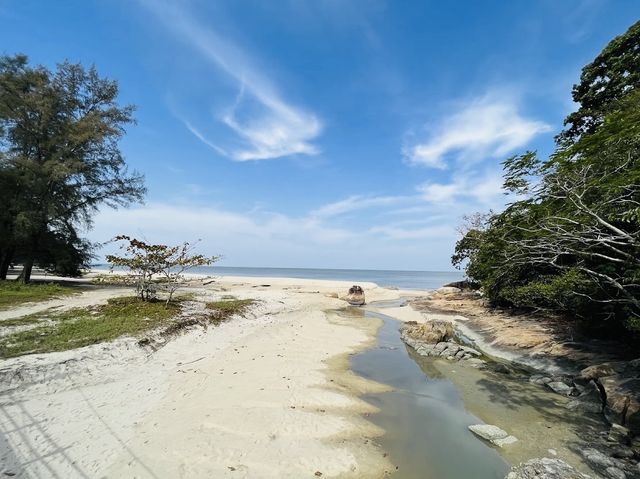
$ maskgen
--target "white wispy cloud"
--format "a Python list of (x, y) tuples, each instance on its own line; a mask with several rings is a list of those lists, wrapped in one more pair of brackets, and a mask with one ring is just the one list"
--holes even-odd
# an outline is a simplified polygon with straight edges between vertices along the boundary
[(376, 207), (380, 207), (398, 203), (408, 199), (403, 196), (373, 196), (353, 195), (344, 199), (324, 205), (319, 208), (312, 210), (310, 214), (312, 217), (327, 218), (333, 217), (349, 213), (354, 211), (363, 210)]
[(185, 127), (197, 138), (203, 143), (213, 149), (220, 154), (224, 156), (229, 156), (229, 153), (224, 149), (215, 144), (209, 140), (195, 127), (187, 120), (181, 119)]
[(448, 168), (448, 160), (452, 159), (458, 162), (472, 162), (487, 158), (501, 157), (525, 145), (538, 134), (550, 131), (551, 127), (543, 122), (524, 117), (518, 110), (516, 102), (490, 95), (472, 101), (445, 116), (436, 125), (429, 128), (426, 137), (404, 147), (403, 153), (409, 163), (433, 168), (444, 169)]
[[(311, 142), (322, 132), (322, 123), (315, 115), (288, 103), (284, 100), (278, 90), (266, 76), (254, 66), (254, 62), (248, 54), (228, 39), (221, 36), (212, 28), (201, 23), (179, 2), (168, 2), (157, 0), (140, 0), (143, 5), (156, 14), (171, 31), (220, 69), (238, 82), (240, 93), (229, 110), (220, 120), (246, 142), (246, 147), (229, 151), (221, 148), (205, 138), (196, 128), (186, 123), (187, 128), (202, 142), (237, 161), (258, 160), (277, 158), (297, 154), (314, 155), (319, 153), (319, 148)], [(238, 112), (239, 108), (243, 111), (242, 120)]]
[(428, 204), (434, 204), (451, 205), (452, 203), (469, 202), (478, 209), (487, 208), (485, 207), (504, 203), (503, 179), (499, 173), (487, 172), (480, 174), (475, 171), (473, 175), (455, 174), (449, 182), (427, 182), (420, 185), (416, 188)]

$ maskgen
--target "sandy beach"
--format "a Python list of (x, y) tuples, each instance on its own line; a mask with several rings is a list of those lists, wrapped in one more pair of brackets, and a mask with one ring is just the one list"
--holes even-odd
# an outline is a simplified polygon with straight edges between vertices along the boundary
[[(212, 300), (226, 295), (259, 300), (246, 317), (237, 317), (217, 327), (191, 329), (154, 352), (139, 346), (133, 338), (58, 353), (36, 354), (3, 361), (0, 371), (0, 430), (0, 459), (4, 471), (22, 478), (125, 477), (148, 478), (179, 477), (292, 478), (315, 477), (382, 477), (393, 467), (375, 440), (383, 432), (365, 419), (375, 409), (358, 397), (363, 393), (383, 390), (386, 386), (359, 378), (348, 371), (348, 355), (372, 345), (379, 322), (370, 318), (337, 319), (326, 312), (347, 305), (335, 296), (344, 295), (351, 283), (300, 279), (223, 277), (212, 282), (194, 281), (189, 290), (197, 300)], [(52, 307), (71, 308), (123, 294), (122, 288), (107, 288), (2, 313), (1, 320)], [(396, 299), (405, 292), (363, 283), (369, 301)], [(403, 307), (405, 319), (416, 319)]]

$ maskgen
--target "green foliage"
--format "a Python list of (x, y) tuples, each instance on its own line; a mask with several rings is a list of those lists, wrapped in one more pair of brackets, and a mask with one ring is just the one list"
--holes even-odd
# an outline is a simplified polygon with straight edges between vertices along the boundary
[(576, 292), (580, 293), (589, 287), (589, 279), (578, 270), (569, 269), (558, 275), (541, 276), (521, 286), (506, 286), (500, 292), (501, 297), (510, 304), (519, 308), (540, 308), (544, 309), (575, 312), (580, 302)]
[(601, 124), (605, 115), (614, 107), (616, 102), (640, 86), (640, 22), (636, 22), (623, 34), (613, 39), (594, 60), (583, 68), (579, 84), (574, 85), (572, 93), (573, 100), (579, 105), (578, 111), (569, 114), (565, 120), (566, 129), (558, 137), (560, 143), (575, 143), (581, 136), (592, 134)]
[[(134, 298), (115, 298), (109, 300), (107, 304), (90, 308), (80, 308), (52, 314), (41, 314), (20, 318), (23, 325), (33, 322), (40, 323), (36, 327), (2, 336), (0, 340), (0, 357), (5, 358), (35, 353), (42, 353), (67, 350), (113, 340), (122, 336), (135, 336), (168, 323), (181, 307), (178, 303), (171, 303), (167, 306), (162, 302), (147, 302)], [(11, 325), (1, 322), (0, 327), (8, 327)]]
[(502, 213), (492, 215), (478, 227), (465, 230), (456, 247), (452, 261), (457, 267), (466, 262), (466, 275), (481, 284), (487, 298), (496, 305), (557, 311), (584, 319), (595, 327), (606, 325), (609, 330), (624, 329), (640, 332), (640, 91), (640, 24), (636, 24), (624, 35), (615, 39), (594, 62), (583, 69), (582, 84), (573, 90), (581, 108), (567, 119), (571, 126), (560, 138), (557, 149), (546, 161), (541, 161), (532, 151), (505, 160), (505, 190), (522, 198), (511, 203)]
[[(20, 282), (4, 280), (0, 282), (0, 309), (5, 309), (28, 302), (43, 301), (60, 297), (77, 293), (79, 291), (74, 288), (61, 286), (53, 283), (46, 283), (24, 284)], [(6, 320), (0, 324), (6, 325)]]
[(123, 256), (109, 255), (105, 259), (113, 266), (128, 268), (137, 280), (136, 289), (138, 296), (145, 301), (155, 299), (157, 290), (157, 283), (153, 278), (158, 276), (164, 281), (168, 295), (167, 304), (171, 299), (183, 278), (183, 273), (195, 267), (213, 264), (219, 257), (209, 257), (199, 254), (194, 254), (190, 244), (186, 242), (178, 246), (170, 246), (159, 244), (151, 244), (123, 235), (114, 237), (113, 241), (123, 241), (121, 248), (124, 252)]
[(206, 308), (210, 311), (209, 316), (210, 321), (216, 324), (224, 321), (235, 315), (243, 315), (251, 306), (255, 304), (255, 300), (251, 299), (238, 299), (233, 298), (229, 299), (225, 299), (206, 303)]
[(42, 66), (30, 66), (26, 55), (0, 57), (0, 184), (3, 193), (0, 197), (0, 280), (5, 278), (8, 265), (13, 262), (24, 263), (23, 280), (28, 282), (34, 262), (60, 273), (75, 274), (89, 262), (91, 245), (79, 237), (79, 228), (90, 226), (92, 216), (100, 205), (115, 207), (141, 200), (145, 192), (142, 176), (137, 173), (129, 174), (118, 145), (127, 125), (133, 123), (133, 107), (117, 105), (118, 86), (116, 82), (101, 78), (93, 67), (85, 69), (81, 65), (63, 62), (53, 72)]

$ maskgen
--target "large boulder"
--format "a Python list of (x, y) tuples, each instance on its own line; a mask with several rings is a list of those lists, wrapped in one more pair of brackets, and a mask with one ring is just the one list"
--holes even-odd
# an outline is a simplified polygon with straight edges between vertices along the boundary
[(580, 380), (590, 380), (597, 384), (606, 399), (606, 410), (611, 421), (629, 428), (633, 434), (638, 434), (640, 430), (640, 358), (632, 361), (620, 361), (604, 363), (587, 367), (580, 372)]
[(437, 289), (436, 288), (436, 293), (440, 294), (441, 295), (445, 295), (458, 294), (462, 292), (460, 288), (448, 286), (444, 286)]
[(511, 470), (504, 479), (589, 479), (590, 476), (585, 475), (577, 471), (571, 466), (565, 462), (559, 459), (543, 458), (536, 458), (514, 467)]
[(628, 428), (636, 434), (640, 431), (640, 378), (625, 378), (618, 376), (612, 376), (599, 379), (600, 383), (604, 389), (607, 400), (607, 406), (610, 412), (612, 422), (620, 424)]
[(602, 413), (605, 406), (601, 393), (595, 382), (589, 381), (582, 389), (582, 390), (578, 397), (569, 402), (566, 406), (567, 409), (583, 412), (596, 413)]
[(345, 299), (350, 304), (356, 306), (360, 306), (365, 304), (365, 296), (364, 291), (362, 287), (357, 285), (353, 285), (349, 290), (347, 295)]
[(448, 341), (454, 337), (454, 328), (452, 323), (448, 321), (435, 320), (424, 323), (408, 323), (403, 329), (403, 334), (413, 339), (424, 343), (433, 344)]

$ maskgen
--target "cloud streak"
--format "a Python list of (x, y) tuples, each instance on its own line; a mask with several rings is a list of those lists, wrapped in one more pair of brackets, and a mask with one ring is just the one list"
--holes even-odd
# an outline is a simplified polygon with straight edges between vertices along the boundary
[[(248, 54), (232, 42), (218, 34), (214, 29), (204, 26), (176, 2), (171, 3), (153, 0), (141, 0), (142, 4), (155, 14), (170, 31), (237, 82), (241, 90), (232, 107), (220, 120), (240, 137), (247, 145), (238, 149), (222, 149), (208, 140), (196, 129), (192, 126), (185, 125), (200, 141), (237, 161), (260, 160), (278, 158), (297, 154), (308, 155), (316, 155), (321, 150), (312, 143), (322, 132), (322, 123), (315, 115), (286, 102), (269, 79), (254, 67), (254, 63)], [(240, 109), (244, 115), (238, 114)]]
[(438, 126), (431, 128), (426, 138), (410, 145), (406, 145), (403, 151), (405, 157), (410, 164), (445, 170), (451, 160), (460, 163), (472, 163), (483, 159), (500, 157), (524, 146), (536, 136), (542, 133), (550, 131), (550, 126), (543, 122), (526, 118), (518, 110), (514, 102), (490, 96), (474, 100), (441, 119)]

